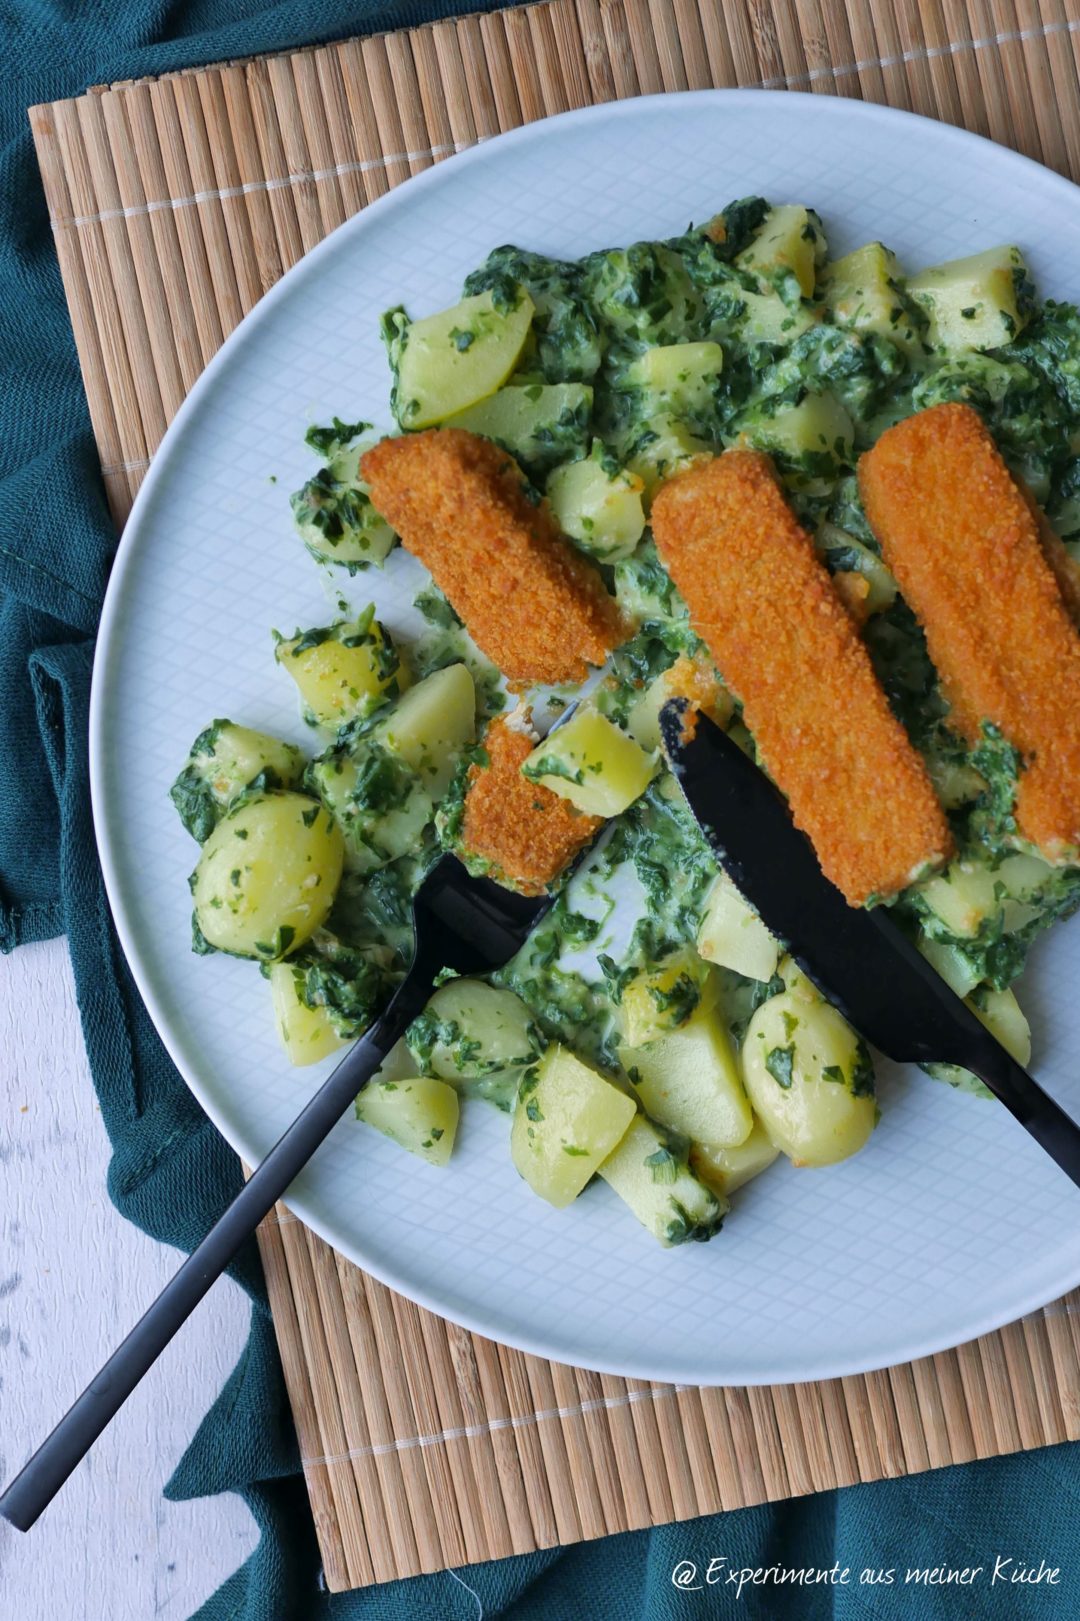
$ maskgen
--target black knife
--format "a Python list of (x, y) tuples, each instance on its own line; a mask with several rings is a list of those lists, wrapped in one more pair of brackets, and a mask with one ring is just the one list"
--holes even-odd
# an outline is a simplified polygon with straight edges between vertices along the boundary
[(688, 804), (721, 866), (806, 974), (870, 1044), (894, 1060), (913, 1063), (946, 1062), (974, 1072), (1072, 1180), (1080, 1187), (1080, 1127), (1022, 1068), (937, 973), (881, 907), (869, 910), (850, 906), (823, 873), (809, 840), (794, 826), (786, 801), (769, 779), (720, 728), (699, 713), (689, 728), (685, 700), (670, 700), (661, 710), (660, 723), (665, 755)]

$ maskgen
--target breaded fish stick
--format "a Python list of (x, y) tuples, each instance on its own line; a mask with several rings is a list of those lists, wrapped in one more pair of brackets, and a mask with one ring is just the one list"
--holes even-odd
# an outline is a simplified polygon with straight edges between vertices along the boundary
[(893, 894), (949, 856), (952, 839), (924, 765), (890, 709), (860, 637), (809, 537), (789, 508), (766, 455), (736, 448), (666, 484), (653, 503), (652, 524), (660, 555), (688, 605), (692, 625), (707, 644), (727, 684), (743, 702), (745, 719), (768, 770), (788, 797), (795, 820), (812, 841), (823, 871), (853, 905)]
[(400, 535), (405, 546), (425, 564), (476, 642), (511, 682), (520, 685), (584, 680), (589, 664), (599, 666), (625, 636), (619, 613), (597, 570), (562, 537), (544, 505), (533, 505), (525, 494), (521, 473), (513, 459), (491, 442), (460, 429), (438, 429), (385, 440), (365, 453), (360, 466), (375, 506)]
[(520, 768), (535, 746), (535, 739), (499, 718), (490, 725), (484, 741), (489, 763), (470, 768), (460, 840), (466, 856), (476, 856), (491, 864), (494, 877), (527, 894), (541, 895), (603, 826), (602, 819), (583, 814), (562, 797), (523, 776)]
[(1059, 860), (1080, 843), (1080, 641), (1040, 539), (1040, 526), (1029, 499), (1016, 485), (980, 417), (966, 404), (942, 404), (920, 413), (889, 429), (859, 463), (859, 485), (866, 514), (904, 596), (921, 623), (957, 729), (974, 742), (984, 722), (992, 722), (1020, 752), (1024, 763), (1017, 794), (1017, 830), (1049, 859)]

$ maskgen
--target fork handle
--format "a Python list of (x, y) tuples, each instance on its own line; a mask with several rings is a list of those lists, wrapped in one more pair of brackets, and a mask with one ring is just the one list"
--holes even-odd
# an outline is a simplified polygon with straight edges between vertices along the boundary
[(228, 1207), (113, 1354), (0, 1497), (0, 1515), (19, 1530), (28, 1531), (200, 1301), (315, 1152), (428, 999), (438, 967), (418, 952), (406, 977), (383, 1014), (354, 1045), (257, 1168)]

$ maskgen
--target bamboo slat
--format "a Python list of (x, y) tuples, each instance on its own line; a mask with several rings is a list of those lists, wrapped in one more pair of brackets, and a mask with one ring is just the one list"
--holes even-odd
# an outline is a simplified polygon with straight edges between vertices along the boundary
[[(203, 366), (264, 291), (331, 229), (408, 176), (495, 133), (568, 108), (652, 91), (750, 85), (839, 93), (911, 109), (991, 135), (1080, 181), (1080, 21), (1062, 0), (552, 0), (545, 4), (104, 89), (29, 113), (111, 509), (121, 525), (165, 427)], [(879, 1374), (787, 1388), (704, 1390), (645, 1384), (546, 1363), (447, 1325), (365, 1277), (280, 1208), (259, 1237), (328, 1585), (333, 1591), (682, 1518), (1080, 1437), (1080, 1292), (973, 1344)]]

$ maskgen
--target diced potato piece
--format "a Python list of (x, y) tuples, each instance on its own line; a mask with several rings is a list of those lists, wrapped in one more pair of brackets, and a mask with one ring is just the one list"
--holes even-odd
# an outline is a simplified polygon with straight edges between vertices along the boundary
[(819, 527), (816, 538), (817, 547), (835, 570), (852, 572), (865, 579), (868, 588), (864, 597), (865, 616), (869, 617), (889, 607), (896, 598), (898, 588), (895, 579), (881, 558), (862, 542), (842, 528), (826, 521)]
[(959, 997), (966, 997), (979, 982), (980, 972), (963, 953), (955, 946), (921, 934), (917, 941), (919, 951)]
[(550, 1046), (537, 1066), (526, 1071), (519, 1090), (511, 1134), (511, 1152), (514, 1165), (533, 1191), (559, 1209), (571, 1204), (623, 1136), (636, 1112), (634, 1100), (562, 1046)]
[(627, 462), (627, 469), (641, 479), (644, 485), (646, 501), (650, 502), (661, 485), (676, 474), (711, 458), (715, 449), (710, 443), (694, 435), (686, 423), (670, 413), (659, 413), (648, 420), (645, 430), (635, 442)]
[(395, 544), (395, 532), (373, 506), (367, 484), (359, 477), (359, 459), (369, 441), (337, 450), (328, 463), (290, 498), (294, 522), (309, 551), (319, 560), (347, 567), (353, 572), (370, 564), (381, 564)]
[(411, 1053), (422, 1069), (450, 1081), (528, 1065), (537, 1062), (543, 1042), (528, 1006), (510, 990), (465, 977), (450, 979), (435, 990), (423, 1014), (411, 1024), (406, 1037)]
[(268, 971), (277, 1031), (290, 1061), (296, 1067), (318, 1062), (346, 1044), (346, 1039), (340, 1035), (325, 1007), (310, 1007), (303, 999), (301, 992), (305, 977), (302, 971), (285, 962), (275, 962)]
[(751, 424), (742, 436), (756, 447), (777, 455), (812, 478), (823, 475), (843, 463), (850, 463), (853, 455), (854, 431), (850, 416), (833, 394), (827, 392), (819, 394), (808, 393), (799, 404)]
[(409, 689), (385, 716), (357, 740), (330, 749), (309, 767), (308, 780), (344, 831), (347, 849), (346, 861), (350, 871), (363, 873), (384, 864), (417, 847), (425, 827), (434, 815), (434, 801), (445, 792), (474, 729), (475, 687), (467, 667), (460, 663), (435, 672)]
[(620, 814), (645, 790), (657, 770), (657, 763), (624, 732), (595, 709), (582, 709), (546, 737), (526, 760), (521, 768), (527, 777), (546, 786), (588, 814), (607, 818)]
[(387, 699), (395, 697), (408, 685), (408, 675), (389, 637), (370, 609), (354, 621), (343, 621), (277, 643), (275, 658), (296, 683), (303, 701), (305, 717), (315, 724), (336, 728), (350, 721), (364, 718)]
[(651, 347), (630, 363), (623, 377), (626, 385), (644, 390), (655, 398), (655, 409), (682, 416), (707, 410), (714, 401), (716, 381), (722, 372), (723, 352), (720, 344), (708, 340)]
[(707, 900), (697, 938), (697, 951), (708, 961), (735, 971), (751, 979), (768, 982), (776, 971), (780, 953), (779, 944), (727, 875), (721, 870)]
[(630, 555), (644, 532), (643, 481), (638, 475), (608, 465), (602, 455), (594, 454), (587, 458), (557, 467), (548, 479), (547, 496), (553, 516), (562, 531), (578, 543), (582, 549), (604, 562), (611, 563)]
[(380, 744), (379, 738), (368, 735), (353, 745), (337, 746), (310, 766), (307, 778), (342, 830), (346, 841), (345, 864), (348, 871), (362, 874), (374, 870), (418, 847), (426, 827), (434, 818), (434, 801), (413, 772)]
[(912, 318), (899, 283), (900, 272), (894, 255), (879, 242), (871, 242), (841, 258), (825, 265), (821, 276), (823, 296), (838, 325), (887, 337), (908, 352), (921, 351), (923, 346), (919, 332)]
[(292, 789), (300, 786), (304, 770), (304, 755), (295, 746), (226, 720), (216, 720), (195, 739), (185, 766), (169, 793), (186, 830), (201, 843), (205, 841), (230, 805), (251, 787)]
[(820, 996), (804, 975), (790, 971), (786, 976), (790, 988), (759, 1006), (749, 1024), (742, 1048), (743, 1074), (753, 1107), (772, 1142), (798, 1166), (825, 1166), (847, 1158), (865, 1146), (876, 1121), (872, 1064), (864, 1044), (840, 1013)]
[(518, 360), (531, 326), (535, 306), (523, 288), (517, 289), (517, 301), (511, 309), (497, 309), (491, 291), (465, 298), (451, 308), (410, 323), (402, 314), (388, 318), (395, 331), (390, 343), (392, 358), (396, 358), (395, 411), (402, 428), (420, 429), (436, 424), (492, 395), (508, 379)]
[(357, 1096), (355, 1110), (358, 1119), (378, 1130), (402, 1147), (433, 1165), (444, 1166), (450, 1158), (458, 1126), (460, 1106), (456, 1090), (443, 1081), (430, 1076), (386, 1081), (371, 1081)]
[(774, 290), (759, 294), (740, 289), (738, 296), (744, 307), (739, 330), (743, 342), (747, 344), (767, 343), (774, 345), (788, 345), (820, 321), (820, 310), (806, 306), (790, 307)]
[[(996, 1039), (1018, 1063), (1025, 1067), (1031, 1062), (1031, 1033), (1029, 1024), (1012, 990), (995, 991), (983, 985), (965, 998), (967, 1005)], [(992, 1096), (978, 1077), (957, 1065), (936, 1063), (928, 1067), (934, 1077), (958, 1088), (983, 1096)]]
[(727, 1030), (716, 1004), (709, 998), (680, 1026), (643, 1046), (619, 1045), (618, 1057), (645, 1111), (657, 1122), (694, 1141), (723, 1146), (735, 1145), (744, 1141), (752, 1129), (753, 1116)]
[(926, 760), (927, 767), (936, 795), (945, 809), (950, 810), (973, 801), (985, 787), (985, 779), (971, 766), (964, 761), (945, 759), (938, 755), (931, 755)]
[(924, 309), (930, 320), (927, 340), (932, 347), (948, 351), (994, 348), (1009, 342), (1019, 334), (1029, 320), (1029, 312), (1021, 306), (1018, 293), (1028, 271), (1020, 249), (1012, 245), (1004, 245), (925, 269), (906, 281), (907, 292)]
[(987, 865), (958, 859), (951, 863), (947, 871), (918, 886), (917, 892), (924, 903), (950, 934), (965, 938), (977, 936), (981, 924), (998, 910), (995, 875)]
[(496, 440), (526, 464), (548, 466), (569, 454), (581, 454), (588, 443), (588, 434), (594, 391), (590, 385), (572, 382), (556, 384), (512, 384), (449, 419), (445, 425), (459, 428)]
[(275, 791), (242, 803), (222, 820), (205, 844), (192, 880), (196, 919), (205, 940), (222, 951), (272, 961), (299, 948), (323, 922), (331, 909), (341, 876), (344, 851), (342, 833), (324, 807), (306, 795)]
[(742, 1144), (725, 1147), (691, 1144), (689, 1159), (691, 1168), (700, 1179), (722, 1198), (726, 1198), (772, 1165), (779, 1156), (779, 1150), (772, 1142), (760, 1121), (755, 1120), (751, 1133)]
[(425, 789), (436, 798), (446, 791), (461, 752), (474, 736), (476, 698), (473, 678), (465, 664), (459, 663), (434, 672), (405, 693), (378, 727), (380, 741), (418, 774)]
[(767, 284), (780, 282), (793, 275), (803, 298), (813, 295), (817, 266), (823, 261), (827, 249), (820, 219), (811, 211), (799, 205), (785, 204), (771, 208), (751, 244), (738, 256), (737, 263), (741, 268), (751, 271)]
[(647, 753), (661, 748), (660, 712), (666, 702), (675, 697), (685, 698), (721, 727), (727, 727), (734, 710), (734, 700), (722, 683), (710, 659), (704, 654), (687, 655), (683, 654), (649, 683), (626, 715), (626, 730)]
[(718, 1231), (728, 1208), (726, 1200), (717, 1197), (690, 1168), (683, 1154), (652, 1123), (640, 1114), (635, 1117), (617, 1147), (599, 1167), (598, 1173), (629, 1207), (641, 1223), (665, 1248), (692, 1240), (708, 1240)]
[(1017, 852), (994, 866), (975, 860), (963, 858), (952, 862), (945, 872), (919, 886), (917, 893), (932, 915), (923, 924), (932, 933), (943, 932), (961, 938), (974, 938), (986, 922), (1000, 914), (1004, 930), (1009, 933), (1022, 928), (1037, 915), (1036, 901), (1042, 887), (1052, 874), (1052, 868), (1038, 856)]
[(641, 970), (624, 986), (618, 1008), (618, 1019), (624, 1042), (631, 1048), (644, 1046), (685, 1023), (707, 994), (709, 971), (698, 955), (689, 948), (671, 953), (662, 963)]
[(1030, 1062), (1032, 1045), (1030, 1026), (1021, 1009), (1014, 993), (1009, 987), (1000, 991), (984, 988), (969, 997), (968, 1004), (991, 1033), (1019, 1064), (1025, 1066)]

